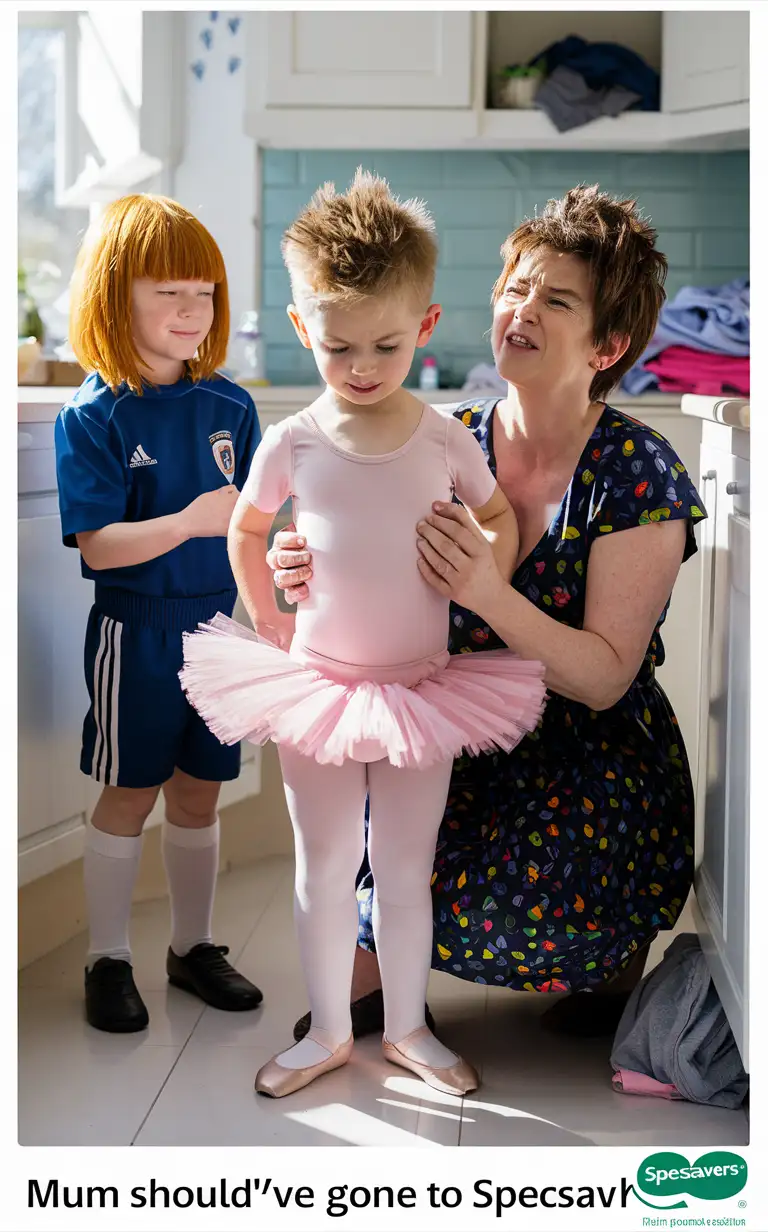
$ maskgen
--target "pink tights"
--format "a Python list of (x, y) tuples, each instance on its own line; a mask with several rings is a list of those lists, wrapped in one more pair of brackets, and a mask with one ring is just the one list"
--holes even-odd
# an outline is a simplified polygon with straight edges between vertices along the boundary
[(283, 745), (279, 751), (287, 801), (296, 841), (295, 918), (313, 1025), (321, 1029), (336, 1046), (347, 1038), (351, 1030), (349, 1002), (358, 924), (355, 880), (364, 852), (364, 813), (366, 794), (370, 797), (368, 855), (375, 885), (373, 924), (384, 997), (386, 1037), (396, 1043), (424, 1023), (424, 1006), (432, 953), (433, 927), (430, 885), (438, 829), (444, 813), (452, 765), (448, 760), (426, 770), (396, 769), (386, 759), (370, 763), (347, 761), (340, 766), (323, 765)]

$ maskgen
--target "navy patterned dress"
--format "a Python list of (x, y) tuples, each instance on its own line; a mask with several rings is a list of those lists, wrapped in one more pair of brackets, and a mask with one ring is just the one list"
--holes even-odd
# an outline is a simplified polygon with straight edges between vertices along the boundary
[[(690, 769), (677, 721), (654, 673), (665, 657), (660, 631), (667, 610), (662, 613), (635, 681), (616, 705), (599, 713), (553, 692), (540, 724), (511, 754), (493, 753), (456, 760), (446, 812), (439, 834), (433, 877), (434, 937), (433, 968), (480, 983), (532, 991), (573, 991), (601, 983), (626, 966), (635, 952), (659, 930), (674, 926), (692, 884), (694, 813)], [(683, 465), (667, 441), (647, 426), (607, 406), (585, 447), (564, 498), (547, 532), (514, 574), (511, 585), (554, 620), (582, 628), (591, 544), (601, 536), (659, 520), (686, 519), (688, 529), (684, 560), (697, 550), (692, 526), (707, 515)], [(504, 645), (475, 614), (455, 606), (451, 610), (451, 653), (477, 653)], [(492, 440), (493, 411), (498, 399), (463, 404), (455, 413), (475, 433), (495, 474)], [(358, 886), (361, 946), (374, 949), (371, 927), (372, 880), (367, 870)]]

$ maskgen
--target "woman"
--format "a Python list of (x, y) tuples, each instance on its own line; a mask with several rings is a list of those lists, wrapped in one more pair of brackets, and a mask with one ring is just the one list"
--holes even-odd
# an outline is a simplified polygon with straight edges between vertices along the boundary
[[(692, 783), (682, 737), (654, 669), (665, 660), (660, 631), (680, 565), (697, 550), (692, 526), (706, 514), (687, 474), (668, 442), (652, 429), (606, 406), (603, 399), (642, 353), (656, 327), (667, 263), (655, 247), (656, 233), (638, 217), (634, 202), (614, 200), (594, 187), (578, 187), (515, 230), (502, 247), (503, 271), (493, 290), (492, 345), (497, 368), (508, 384), (507, 397), (468, 402), (454, 412), (474, 432), (519, 520), (520, 554), (511, 585), (496, 570), (490, 548), (466, 511), (456, 504), (435, 509), (417, 529), (424, 580), (452, 599), (452, 653), (475, 653), (507, 645), (524, 658), (544, 661), (550, 698), (540, 727), (513, 751), (457, 760), (434, 863), (434, 968), (467, 979), (521, 990), (572, 993), (546, 1015), (554, 1028), (585, 1035), (612, 1033), (657, 931), (675, 926), (692, 881), (694, 824)], [(270, 556), (278, 584), (296, 601), (308, 595), (312, 550), (284, 532)], [(352, 1019), (358, 1034), (381, 1027), (375, 958), (359, 950)], [(369, 873), (360, 884), (360, 946), (371, 951)]]

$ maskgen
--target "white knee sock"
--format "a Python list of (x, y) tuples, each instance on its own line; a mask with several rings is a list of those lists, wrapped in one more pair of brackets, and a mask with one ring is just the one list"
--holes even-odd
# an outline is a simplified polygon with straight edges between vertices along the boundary
[(211, 943), (212, 913), (218, 869), (220, 827), (218, 817), (213, 825), (201, 828), (180, 827), (165, 820), (163, 825), (162, 852), (170, 894), (172, 929), (170, 945), (176, 956), (183, 957), (196, 945), (202, 942)]
[(438, 828), (443, 816), (452, 766), (448, 763), (422, 770), (398, 769), (383, 761), (369, 765), (370, 817), (368, 839), (369, 858), (374, 881), (373, 924), (384, 1002), (386, 1039), (397, 1045), (419, 1027), (426, 1030), (403, 1050), (413, 1059), (439, 1069), (456, 1063), (456, 1055), (425, 1029), (424, 1007), (432, 953), (433, 923), (430, 883)]
[(302, 1068), (325, 1060), (350, 1034), (350, 992), (358, 923), (355, 879), (364, 851), (364, 814), (366, 790), (366, 768), (362, 763), (346, 762), (342, 766), (322, 765), (291, 750), (279, 749), (287, 802), (295, 837), (296, 877), (294, 912), (304, 974), (309, 996), (313, 1032), (318, 1031), (323, 1043), (307, 1038), (278, 1056), (279, 1063), (287, 1068)]
[(128, 935), (132, 895), (139, 864), (143, 840), (142, 836), (132, 837), (117, 836), (97, 829), (89, 824), (87, 828), (84, 855), (84, 883), (90, 933), (87, 963), (89, 970), (100, 957), (108, 957), (132, 961)]

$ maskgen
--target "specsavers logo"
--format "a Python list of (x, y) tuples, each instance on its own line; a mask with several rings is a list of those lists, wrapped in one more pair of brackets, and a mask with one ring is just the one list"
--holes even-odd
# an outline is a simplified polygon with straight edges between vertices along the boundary
[[(684, 1156), (675, 1152), (660, 1152), (646, 1158), (638, 1169), (635, 1194), (641, 1202), (656, 1209), (680, 1209), (688, 1206), (684, 1198), (676, 1202), (658, 1201), (684, 1195), (701, 1200), (717, 1200), (733, 1197), (745, 1187), (747, 1180), (747, 1164), (740, 1155), (724, 1151), (714, 1151), (701, 1156), (691, 1164)], [(657, 1200), (653, 1202), (646, 1201), (641, 1194), (646, 1194)]]

